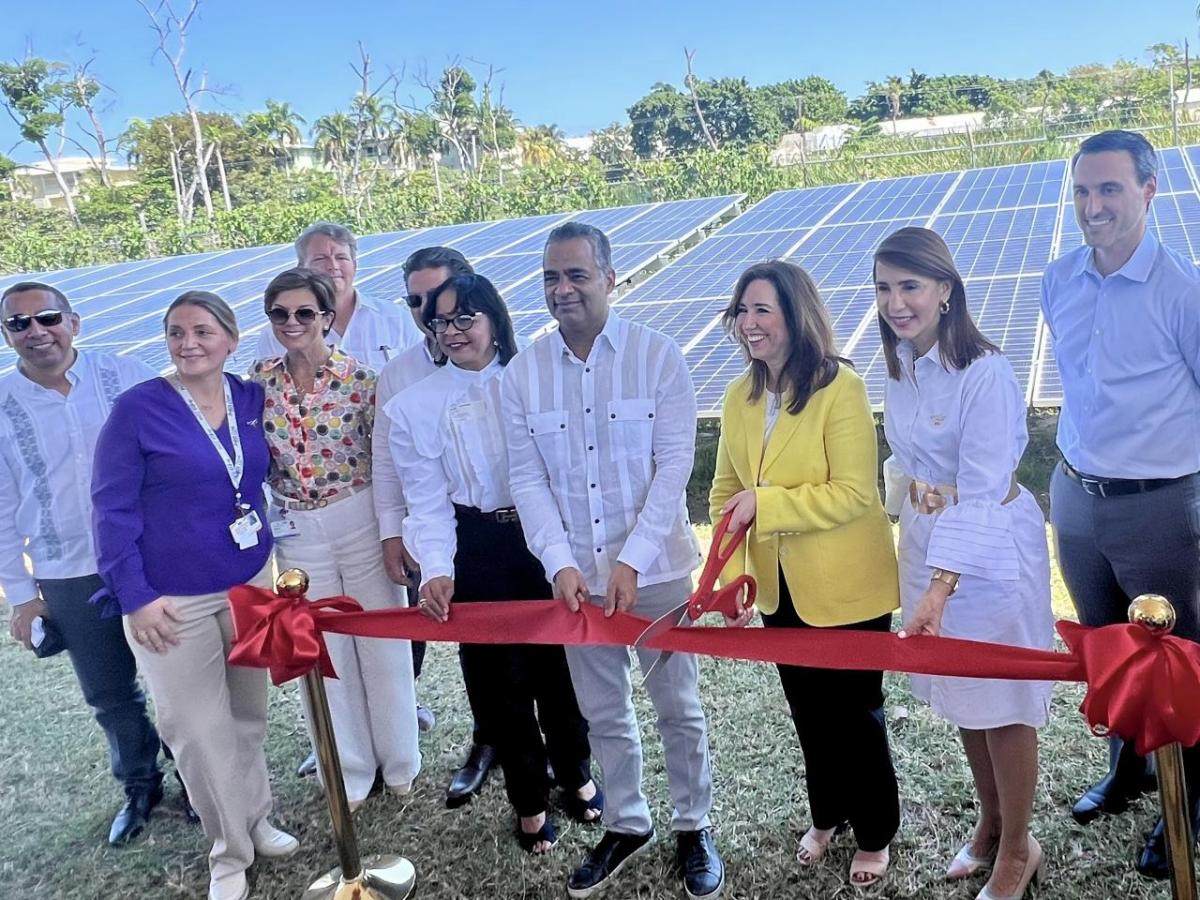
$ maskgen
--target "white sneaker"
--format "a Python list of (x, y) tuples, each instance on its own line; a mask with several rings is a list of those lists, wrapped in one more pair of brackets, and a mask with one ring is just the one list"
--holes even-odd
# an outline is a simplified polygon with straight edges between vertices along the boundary
[(272, 826), (268, 820), (264, 818), (251, 829), (251, 838), (256, 855), (268, 858), (277, 858), (289, 856), (299, 850), (299, 842), (297, 838)]
[(245, 871), (224, 877), (219, 880), (210, 880), (210, 886), (208, 894), (208, 900), (247, 900), (250, 893)]
[(413, 781), (394, 784), (388, 784), (387, 789), (393, 794), (397, 796), (405, 796), (411, 794), (413, 789)]
[(436, 717), (433, 711), (428, 707), (418, 704), (416, 708), (416, 714), (418, 726), (420, 732), (428, 732), (432, 730), (436, 723)]

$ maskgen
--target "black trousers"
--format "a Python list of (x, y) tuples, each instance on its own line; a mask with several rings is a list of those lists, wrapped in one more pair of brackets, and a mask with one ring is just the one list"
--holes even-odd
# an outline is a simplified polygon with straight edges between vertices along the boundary
[[(492, 739), (504, 774), (507, 795), (519, 816), (533, 816), (546, 810), (549, 786), (546, 765), (548, 757), (560, 787), (573, 792), (591, 780), (591, 771), (587, 724), (578, 707), (562, 646), (461, 644), (460, 651), (464, 676), (477, 726)], [(540, 562), (527, 550), (519, 521), (502, 522), (475, 509), (456, 505), (455, 602), (548, 599), (553, 595)]]
[(62, 636), (85, 700), (91, 708), (107, 739), (112, 772), (128, 794), (148, 792), (160, 782), (162, 777), (158, 767), (159, 737), (148, 715), (145, 697), (138, 683), (136, 664), (125, 638), (121, 616), (101, 618), (100, 607), (87, 601), (104, 586), (99, 576), (93, 575), (66, 579), (39, 579), (37, 583), (48, 608), (48, 615)]
[[(877, 851), (889, 845), (900, 824), (898, 786), (889, 749), (883, 706), (882, 672), (778, 665), (779, 675), (792, 715), (805, 762), (807, 789), (814, 828), (829, 829), (849, 821), (860, 850)], [(796, 613), (782, 570), (779, 574), (780, 602), (777, 613), (762, 616), (767, 627), (810, 628)], [(867, 621), (834, 627), (868, 631), (889, 631), (891, 613)]]

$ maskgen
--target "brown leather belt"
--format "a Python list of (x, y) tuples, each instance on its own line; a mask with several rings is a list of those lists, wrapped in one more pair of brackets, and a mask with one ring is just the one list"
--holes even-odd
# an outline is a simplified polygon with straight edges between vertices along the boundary
[[(921, 514), (936, 514), (946, 507), (958, 504), (958, 491), (956, 485), (935, 485), (913, 479), (909, 485), (909, 498), (914, 510)], [(1020, 486), (1014, 473), (1011, 480), (1010, 489), (1002, 504), (1008, 504), (1020, 494)]]

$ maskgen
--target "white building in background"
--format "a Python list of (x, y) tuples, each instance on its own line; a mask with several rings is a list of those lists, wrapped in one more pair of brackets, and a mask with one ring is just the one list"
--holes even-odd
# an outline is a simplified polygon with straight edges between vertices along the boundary
[[(63, 193), (50, 165), (44, 161), (15, 167), (11, 176), (14, 199), (27, 200), (42, 208), (66, 208), (66, 202)], [(75, 157), (63, 157), (58, 160), (59, 171), (73, 199), (84, 195), (88, 186), (100, 183), (94, 160), (85, 156)], [(127, 184), (136, 181), (136, 169), (110, 160), (107, 167), (113, 185)]]

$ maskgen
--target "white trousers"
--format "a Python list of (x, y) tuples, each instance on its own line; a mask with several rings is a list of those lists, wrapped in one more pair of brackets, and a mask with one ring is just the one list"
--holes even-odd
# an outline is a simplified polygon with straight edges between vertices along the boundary
[[(420, 768), (411, 644), (406, 640), (363, 638), (326, 633), (325, 640), (338, 678), (324, 679), (348, 798), (352, 803), (366, 799), (378, 768), (388, 786), (405, 786), (415, 778)], [(277, 541), (276, 554), (280, 569), (296, 567), (306, 571), (310, 580), (308, 596), (311, 601), (344, 594), (358, 601), (365, 610), (398, 607), (396, 590), (385, 571), (371, 490), (367, 489), (318, 510), (285, 512), (297, 525), (297, 534)], [(304, 702), (305, 717), (312, 737), (310, 708)]]

